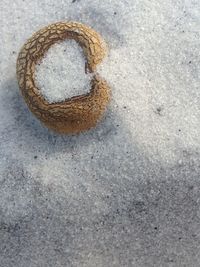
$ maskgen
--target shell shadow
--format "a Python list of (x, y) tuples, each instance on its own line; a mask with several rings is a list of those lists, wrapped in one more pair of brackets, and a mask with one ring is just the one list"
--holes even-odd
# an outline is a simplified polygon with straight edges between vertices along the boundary
[[(5, 107), (6, 111), (11, 119), (10, 123), (9, 128), (14, 128), (16, 132), (8, 131), (7, 127), (3, 130), (3, 134), (7, 136), (8, 142), (14, 138), (16, 144), (22, 141), (24, 145), (23, 144), (23, 149), (29, 150), (34, 147), (38, 144), (41, 152), (46, 150), (55, 152), (60, 151), (64, 149), (68, 151), (75, 145), (78, 144), (83, 146), (87, 146), (91, 142), (97, 141), (97, 142), (110, 137), (111, 136), (116, 134), (118, 126), (118, 120), (115, 110), (114, 112), (111, 105), (106, 112), (104, 118), (97, 124), (96, 128), (94, 128), (89, 131), (82, 133), (78, 135), (61, 135), (49, 130), (39, 122), (39, 121), (29, 110), (20, 93), (17, 82), (15, 78), (12, 79), (7, 81), (3, 86), (5, 94), (3, 96), (5, 103), (9, 103)], [(9, 91), (9, 94), (5, 93)]]

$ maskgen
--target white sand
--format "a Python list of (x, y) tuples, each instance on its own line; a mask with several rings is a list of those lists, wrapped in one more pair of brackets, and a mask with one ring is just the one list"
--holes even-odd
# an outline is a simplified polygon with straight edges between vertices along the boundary
[(46, 100), (50, 103), (62, 101), (73, 96), (88, 93), (90, 89), (90, 83), (92, 75), (85, 73), (85, 58), (81, 48), (76, 41), (72, 40), (66, 40), (66, 41), (58, 43), (52, 46), (47, 52), (41, 63), (36, 67), (36, 83), (42, 94)]
[[(0, 45), (0, 198), (0, 266), (5, 267), (67, 266), (100, 267), (104, 266), (115, 267), (155, 267), (200, 266), (200, 112), (200, 0), (194, 0), (62, 0), (58, 1), (48, 0), (1, 0), (0, 5), (1, 14)], [(16, 81), (15, 66), (18, 51), (25, 41), (35, 31), (50, 23), (63, 20), (75, 20), (91, 26), (104, 37), (109, 46), (109, 56), (99, 70), (100, 74), (110, 83), (112, 90), (112, 101), (104, 119), (95, 129), (78, 136), (62, 136), (55, 134), (43, 127), (29, 111), (21, 97)], [(39, 69), (45, 92), (51, 98), (72, 96), (75, 87), (81, 92), (89, 79), (84, 74), (83, 59), (77, 55), (77, 59), (81, 64), (77, 66), (73, 58), (78, 51), (73, 51), (73, 46), (68, 47), (71, 52), (67, 54), (61, 45), (56, 54), (54, 48)], [(69, 83), (75, 82), (79, 76), (77, 85)]]

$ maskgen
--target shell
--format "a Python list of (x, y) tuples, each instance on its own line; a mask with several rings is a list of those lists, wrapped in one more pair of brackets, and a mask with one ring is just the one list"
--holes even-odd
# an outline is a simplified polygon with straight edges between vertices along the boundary
[(19, 87), (27, 105), (34, 115), (47, 127), (59, 133), (78, 133), (94, 127), (102, 116), (110, 99), (110, 88), (106, 81), (97, 74), (95, 74), (91, 82), (91, 88), (89, 94), (79, 95), (65, 100), (65, 101), (54, 103), (50, 103), (41, 95), (40, 90), (36, 85), (35, 80), (35, 66), (43, 58), (45, 54), (52, 45), (60, 41), (67, 39), (74, 39), (83, 49), (86, 60), (86, 67), (88, 71), (95, 72), (97, 65), (102, 61), (106, 54), (106, 46), (101, 36), (92, 29), (80, 23), (74, 22), (58, 22), (45, 27), (34, 34), (24, 45), (19, 53), (16, 68)]

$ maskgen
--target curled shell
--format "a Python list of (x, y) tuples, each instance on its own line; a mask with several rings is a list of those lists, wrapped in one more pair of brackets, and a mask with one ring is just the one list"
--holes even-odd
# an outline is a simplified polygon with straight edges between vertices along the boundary
[(82, 24), (74, 22), (60, 22), (49, 25), (35, 33), (24, 45), (19, 53), (17, 61), (17, 77), (19, 86), (22, 94), (29, 108), (40, 121), (49, 128), (60, 133), (78, 133), (82, 131), (87, 130), (95, 126), (105, 110), (110, 98), (110, 89), (106, 81), (97, 74), (94, 74), (91, 84), (91, 88), (89, 93), (72, 97), (60, 102), (54, 103), (50, 103), (41, 95), (40, 90), (36, 85), (35, 80), (35, 68), (37, 63), (43, 58), (45, 54), (52, 45), (60, 41), (67, 39), (74, 39), (83, 49), (86, 60), (86, 67), (88, 71), (93, 72), (96, 70), (96, 66), (102, 61), (105, 56), (106, 52), (105, 44), (102, 39), (101, 36), (92, 29)]

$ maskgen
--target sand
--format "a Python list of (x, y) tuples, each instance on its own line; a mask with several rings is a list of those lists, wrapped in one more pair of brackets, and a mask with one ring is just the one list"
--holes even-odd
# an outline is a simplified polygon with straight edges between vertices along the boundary
[[(0, 115), (0, 259), (1, 267), (70, 266), (107, 266), (111, 267), (132, 266), (137, 267), (200, 266), (200, 130), (200, 9), (200, 1), (148, 0), (116, 0), (110, 1), (86, 0), (36, 1), (18, 0), (2, 0), (0, 4), (1, 12), (0, 49)], [(112, 89), (112, 100), (103, 120), (95, 129), (77, 136), (60, 136), (43, 127), (27, 108), (19, 92), (15, 72), (17, 53), (25, 41), (32, 33), (48, 24), (62, 20), (75, 20), (91, 26), (103, 36), (109, 47), (108, 57), (98, 71), (109, 83)], [(45, 83), (52, 82), (51, 86), (46, 86), (51, 98), (52, 88), (61, 89), (61, 97), (70, 95), (75, 84), (82, 58), (77, 56), (77, 63), (73, 59), (73, 45), (71, 52), (65, 56), (63, 44), (55, 49), (41, 66), (40, 72), (41, 78)], [(78, 79), (77, 93), (87, 87), (88, 77), (83, 74)], [(43, 74), (49, 79), (44, 80)], [(69, 82), (74, 84), (70, 87)]]

